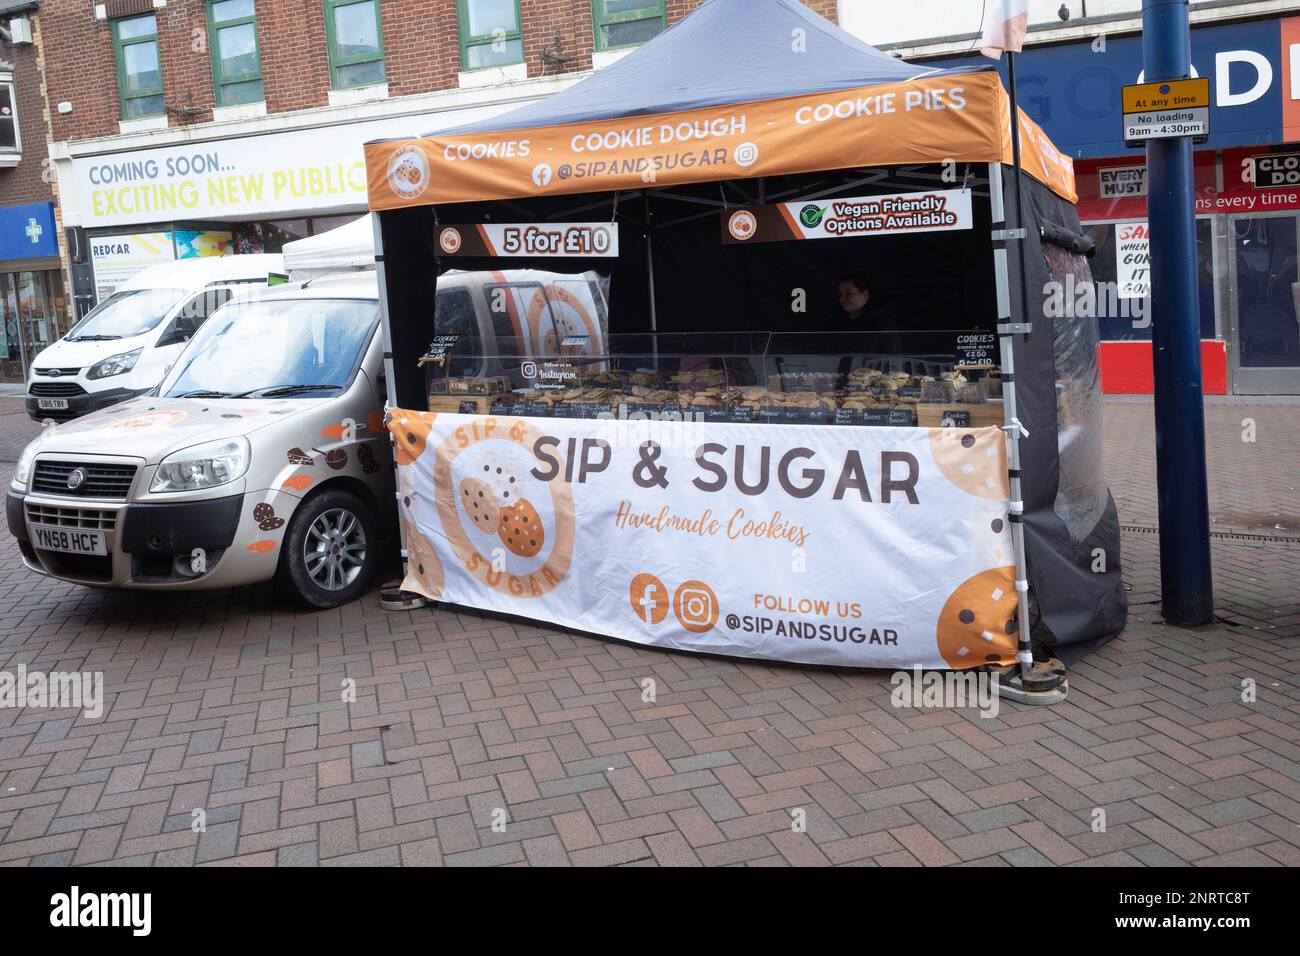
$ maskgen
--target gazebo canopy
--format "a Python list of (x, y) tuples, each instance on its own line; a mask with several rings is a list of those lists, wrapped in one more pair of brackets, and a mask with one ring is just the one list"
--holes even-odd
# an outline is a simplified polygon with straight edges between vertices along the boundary
[[(953, 162), (1012, 162), (1009, 101), (994, 67), (938, 70), (905, 62), (863, 43), (794, 0), (707, 0), (698, 10), (623, 59), (559, 93), (493, 118), (434, 134), (373, 142), (366, 147), (371, 209), (382, 210), (406, 206), (595, 192), (858, 167)], [(1022, 162), (1026, 172), (1069, 201), (1076, 199), (1072, 164), (1022, 112)]]

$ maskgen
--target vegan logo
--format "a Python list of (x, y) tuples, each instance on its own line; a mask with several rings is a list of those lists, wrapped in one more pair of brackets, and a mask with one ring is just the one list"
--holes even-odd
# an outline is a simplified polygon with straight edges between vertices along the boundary
[(450, 255), (456, 254), (462, 248), (462, 238), (459, 230), (453, 227), (447, 227), (442, 230), (439, 237), (439, 245), (444, 252)]
[(799, 219), (802, 225), (808, 228), (816, 228), (822, 221), (825, 215), (826, 208), (810, 203), (801, 209), (799, 215)]
[(405, 200), (411, 200), (421, 196), (431, 180), (428, 158), (418, 145), (408, 144), (398, 148), (390, 157), (387, 174), (389, 185), (395, 195)]
[(728, 222), (728, 230), (737, 241), (744, 241), (753, 237), (757, 231), (757, 220), (753, 213), (746, 210), (740, 210), (732, 214)]

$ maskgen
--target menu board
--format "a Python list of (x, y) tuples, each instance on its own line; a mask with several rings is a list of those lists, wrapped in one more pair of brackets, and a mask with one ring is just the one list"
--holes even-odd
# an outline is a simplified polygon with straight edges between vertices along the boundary
[(1001, 361), (997, 334), (990, 332), (967, 332), (956, 335), (955, 350), (956, 364), (971, 366), (999, 366)]

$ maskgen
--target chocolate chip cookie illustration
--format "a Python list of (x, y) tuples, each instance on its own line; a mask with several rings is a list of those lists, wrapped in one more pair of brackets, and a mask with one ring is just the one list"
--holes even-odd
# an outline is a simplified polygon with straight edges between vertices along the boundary
[(296, 446), (288, 451), (287, 455), (288, 463), (296, 465), (314, 465), (314, 459)]
[(357, 450), (357, 456), (364, 473), (371, 474), (379, 470), (380, 464), (376, 457), (372, 448), (367, 444), (361, 444)]
[(331, 468), (337, 470), (344, 468), (347, 464), (348, 459), (347, 452), (342, 449), (334, 449), (325, 453), (324, 458), (327, 465)]
[(274, 530), (284, 525), (284, 519), (277, 517), (272, 506), (268, 503), (263, 502), (256, 505), (253, 510), (253, 518), (259, 522), (259, 528), (264, 531)]
[(435, 413), (418, 413), (406, 411), (397, 414), (389, 423), (389, 428), (393, 436), (397, 465), (409, 465), (423, 454), (432, 424), (435, 418)]
[(1017, 648), (1017, 594), (1014, 587), (1014, 566), (987, 569), (965, 581), (954, 590), (943, 607), (938, 620), (936, 637), (940, 654), (952, 669), (971, 668), (991, 663), (1003, 664), (1015, 661)]
[(930, 428), (929, 433), (930, 445), (933, 458), (944, 475), (962, 490), (979, 497), (994, 499), (1008, 499), (1010, 492), (1005, 438), (1001, 430), (990, 429)]
[(544, 545), (545, 537), (539, 514), (535, 507), (524, 498), (503, 509), (500, 515), (500, 525), (498, 534), (502, 541), (511, 552), (520, 557), (534, 557), (541, 551)]
[(496, 534), (500, 531), (501, 509), (494, 491), (488, 483), (480, 478), (470, 477), (462, 481), (459, 489), (463, 506), (476, 527), (488, 534)]
[(445, 580), (443, 567), (435, 549), (419, 530), (413, 521), (405, 521), (407, 558), (406, 575), (402, 585), (404, 589), (418, 593), (435, 600), (441, 598)]

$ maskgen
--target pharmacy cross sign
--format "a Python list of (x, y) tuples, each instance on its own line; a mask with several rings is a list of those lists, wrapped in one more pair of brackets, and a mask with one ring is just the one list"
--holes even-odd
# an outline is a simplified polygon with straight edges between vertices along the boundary
[(29, 219), (24, 231), (33, 245), (37, 245), (43, 232), (43, 228), (36, 218), (33, 217)]

